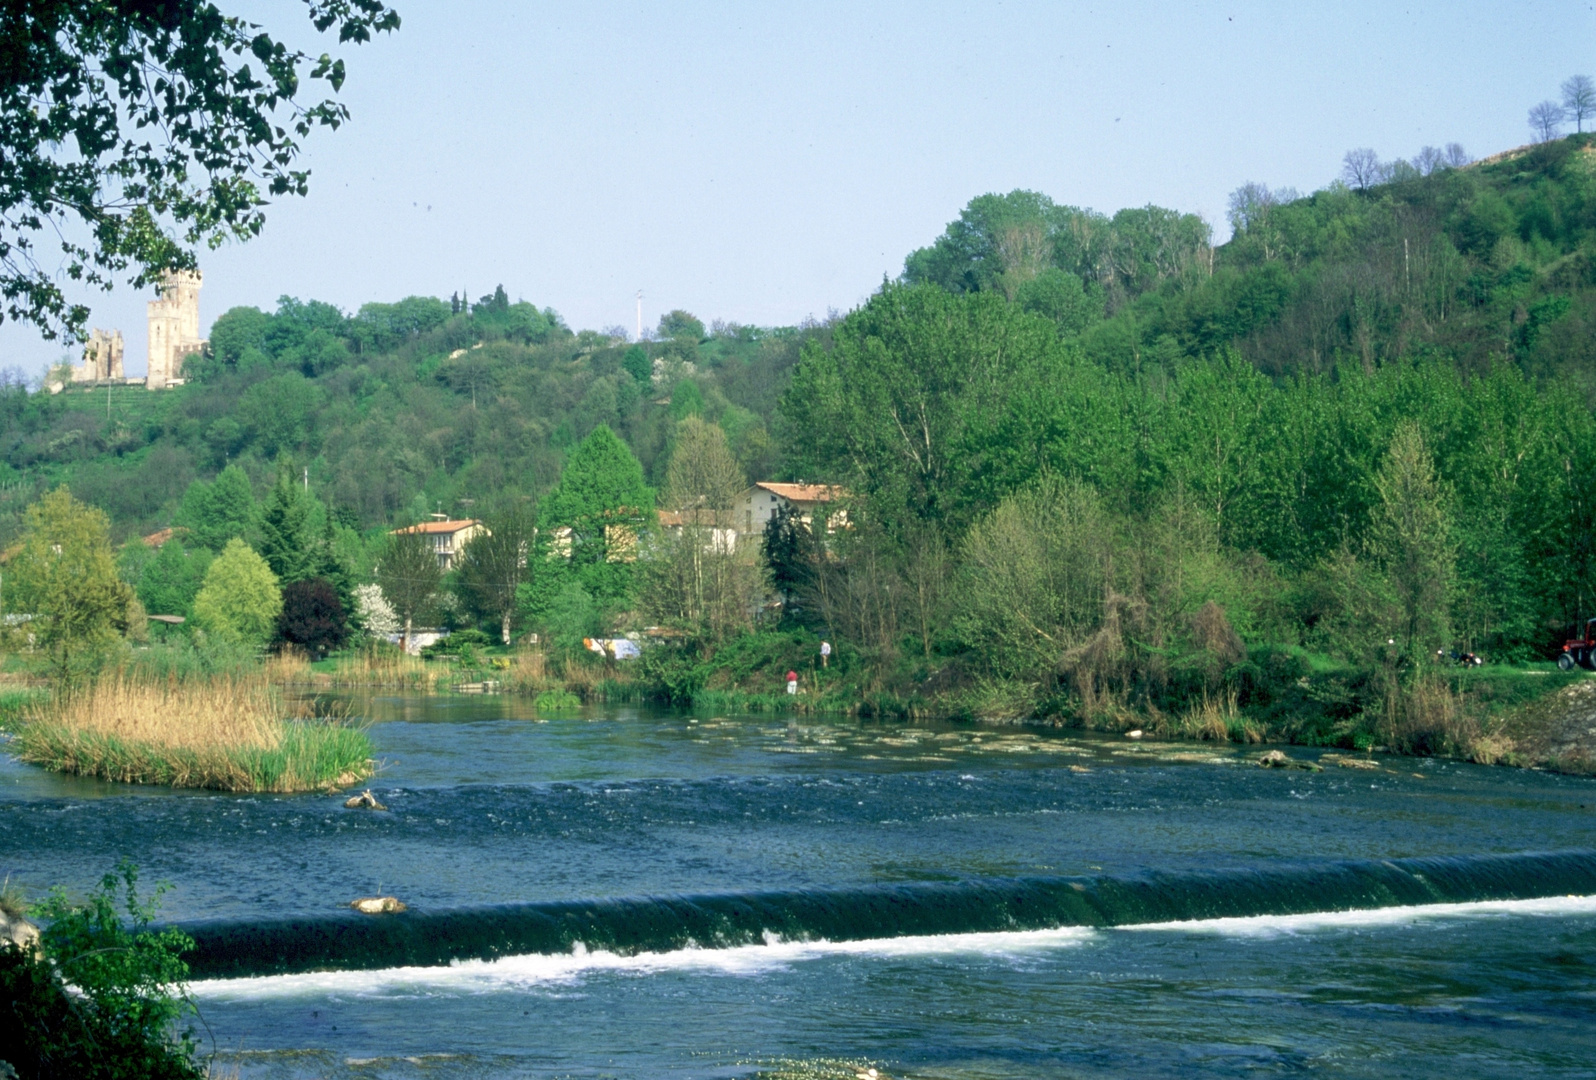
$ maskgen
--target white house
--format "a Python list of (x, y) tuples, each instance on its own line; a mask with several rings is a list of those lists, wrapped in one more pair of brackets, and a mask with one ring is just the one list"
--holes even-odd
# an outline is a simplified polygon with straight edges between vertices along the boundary
[[(843, 489), (835, 486), (796, 483), (758, 482), (741, 494), (734, 505), (733, 519), (745, 535), (761, 534), (769, 521), (783, 505), (797, 515), (806, 526), (812, 527), (816, 510), (847, 495)], [(836, 510), (825, 514), (825, 526), (828, 531), (846, 525), (846, 511)]]
[(438, 558), (440, 569), (448, 571), (467, 543), (475, 537), (488, 531), (481, 522), (473, 519), (455, 520), (443, 518), (436, 519), (396, 530), (394, 534), (407, 534), (418, 533), (428, 537)]

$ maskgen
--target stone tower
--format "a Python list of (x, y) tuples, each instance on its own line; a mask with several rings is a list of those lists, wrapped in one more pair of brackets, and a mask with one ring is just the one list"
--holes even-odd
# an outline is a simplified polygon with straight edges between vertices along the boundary
[(72, 367), (72, 381), (93, 383), (103, 380), (120, 380), (124, 378), (123, 365), (124, 341), (120, 331), (115, 331), (110, 334), (95, 328), (85, 348), (83, 364)]
[(208, 343), (199, 337), (198, 296), (202, 280), (200, 272), (179, 272), (166, 274), (160, 285), (160, 298), (148, 303), (149, 350), (147, 388), (159, 389), (183, 383), (182, 363), (185, 356), (202, 350)]

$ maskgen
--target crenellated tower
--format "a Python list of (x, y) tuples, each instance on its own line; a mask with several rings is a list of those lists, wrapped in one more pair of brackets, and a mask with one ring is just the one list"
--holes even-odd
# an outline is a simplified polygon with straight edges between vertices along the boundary
[(198, 297), (203, 278), (199, 272), (178, 271), (167, 274), (160, 283), (160, 297), (148, 304), (149, 353), (146, 386), (151, 389), (160, 389), (184, 382), (183, 361), (187, 355), (202, 351), (208, 343), (199, 336), (199, 320)]

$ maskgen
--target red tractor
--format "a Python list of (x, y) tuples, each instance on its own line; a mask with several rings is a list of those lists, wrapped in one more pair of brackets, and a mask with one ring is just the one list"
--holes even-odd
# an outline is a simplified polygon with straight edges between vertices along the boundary
[(1596, 617), (1586, 622), (1583, 639), (1571, 639), (1566, 641), (1557, 657), (1557, 666), (1564, 671), (1570, 671), (1577, 665), (1596, 670)]

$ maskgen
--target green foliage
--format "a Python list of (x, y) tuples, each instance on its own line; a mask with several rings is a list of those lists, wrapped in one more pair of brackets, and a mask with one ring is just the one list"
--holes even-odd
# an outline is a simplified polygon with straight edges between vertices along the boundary
[(492, 518), (484, 531), (474, 536), (458, 557), (454, 573), (455, 587), (474, 616), (498, 626), (503, 644), (509, 645), (521, 586), (538, 569), (540, 562), (532, 557), (535, 535), (531, 515), (518, 510)]
[(675, 309), (661, 316), (658, 326), (659, 337), (670, 339), (685, 339), (696, 343), (706, 336), (703, 322), (685, 310)]
[(639, 461), (609, 427), (601, 424), (571, 452), (556, 486), (543, 500), (538, 516), (543, 528), (552, 531), (569, 528), (569, 559), (583, 589), (604, 604), (623, 603), (630, 595), (632, 584), (631, 564), (640, 535), (652, 522), (655, 494), (645, 483)]
[[(51, 337), (62, 329), (81, 335), (88, 308), (68, 301), (51, 270), (34, 262), (39, 246), (63, 245), (66, 278), (104, 287), (125, 271), (136, 285), (150, 284), (169, 268), (193, 266), (193, 247), (252, 237), (262, 229), (267, 196), (306, 193), (309, 172), (295, 168), (301, 139), (318, 127), (337, 128), (349, 114), (334, 97), (307, 106), (296, 95), (319, 80), (335, 93), (345, 80), (344, 62), (291, 49), (242, 16), (226, 16), (210, 3), (158, 9), (69, 1), (15, 8), (5, 15), (5, 39), (27, 45), (11, 49), (11, 71), (0, 90), (0, 112), (10, 118), (0, 148), (7, 165), (0, 188), (5, 224), (0, 244), (11, 255), (0, 281), (8, 318), (35, 322)], [(368, 41), (372, 33), (398, 29), (399, 15), (379, 0), (309, 5), (310, 19), (319, 31), (337, 27), (341, 43)]]
[(433, 543), (429, 537), (417, 532), (396, 532), (389, 536), (378, 566), (377, 581), (384, 595), (403, 625), (407, 646), (409, 636), (416, 624), (431, 618), (437, 609), (438, 593), (442, 577)]
[(266, 561), (280, 583), (284, 585), (309, 578), (321, 568), (316, 565), (316, 548), (311, 536), (309, 518), (310, 510), (309, 499), (294, 482), (287, 470), (280, 470), (276, 483), (261, 509), (259, 523), (260, 543), (257, 551)]
[(578, 579), (567, 576), (548, 600), (540, 621), (546, 628), (554, 643), (569, 650), (580, 649), (584, 638), (602, 635), (604, 631), (603, 612), (598, 601), (586, 590)]
[(164, 543), (154, 557), (144, 564), (136, 583), (137, 595), (147, 613), (191, 617), (194, 600), (200, 589), (212, 560), (210, 553), (202, 548), (190, 550), (175, 538)]
[(640, 346), (634, 345), (626, 350), (621, 361), (623, 370), (638, 384), (646, 388), (651, 385), (652, 377), (652, 364), (646, 351)]
[(49, 922), (42, 934), (43, 957), (35, 957), (10, 946), (0, 954), (0, 1052), (20, 1076), (45, 1080), (186, 1080), (207, 1075), (197, 1059), (192, 1032), (177, 1027), (194, 1010), (183, 986), (189, 970), (180, 955), (194, 943), (178, 929), (154, 930), (150, 925), (162, 889), (148, 903), (139, 899), (137, 869), (126, 860), (80, 903), (72, 903), (59, 888), (41, 905), (39, 913)]
[(39, 648), (45, 651), (58, 678), (75, 679), (128, 628), (129, 606), (134, 598), (133, 590), (120, 578), (109, 542), (109, 523), (103, 512), (78, 502), (65, 488), (58, 488), (30, 507), (21, 547), (8, 566), (10, 606), (12, 610), (31, 613), (34, 617), (28, 628)]
[(581, 699), (573, 693), (563, 690), (549, 690), (539, 693), (534, 700), (534, 707), (540, 713), (565, 712), (577, 710), (581, 705)]
[(256, 507), (252, 486), (246, 473), (236, 465), (230, 465), (221, 471), (212, 483), (195, 480), (185, 493), (174, 523), (189, 530), (189, 536), (197, 543), (213, 551), (219, 551), (232, 539), (245, 536), (255, 521)]
[(987, 291), (956, 295), (931, 285), (888, 285), (841, 323), (831, 350), (808, 349), (781, 406), (790, 431), (801, 436), (790, 450), (796, 468), (809, 477), (837, 480), (869, 498), (878, 517), (890, 530), (904, 527), (910, 519), (941, 521), (967, 514), (982, 501), (983, 475), (1002, 465), (993, 457), (1019, 450), (1001, 435), (1030, 392), (1054, 383), (1061, 360), (1052, 326)]
[(210, 565), (193, 606), (195, 620), (203, 629), (229, 643), (261, 645), (271, 637), (282, 609), (282, 598), (277, 577), (266, 562), (241, 539), (233, 539)]

